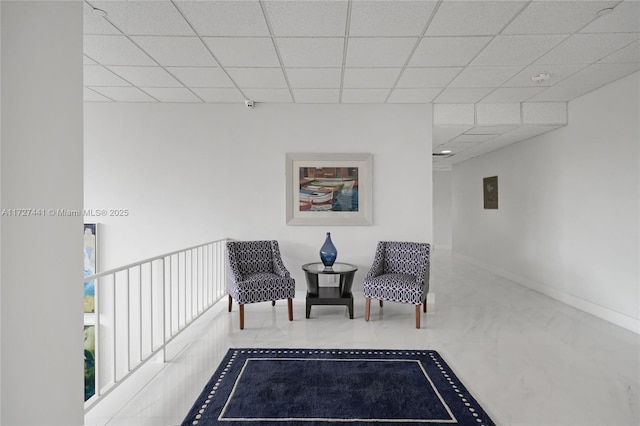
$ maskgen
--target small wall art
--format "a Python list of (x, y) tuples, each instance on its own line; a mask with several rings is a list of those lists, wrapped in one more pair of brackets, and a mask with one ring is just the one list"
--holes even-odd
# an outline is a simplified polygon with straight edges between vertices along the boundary
[(495, 176), (483, 178), (483, 187), (484, 205), (484, 209), (498, 209), (498, 178), (499, 177)]

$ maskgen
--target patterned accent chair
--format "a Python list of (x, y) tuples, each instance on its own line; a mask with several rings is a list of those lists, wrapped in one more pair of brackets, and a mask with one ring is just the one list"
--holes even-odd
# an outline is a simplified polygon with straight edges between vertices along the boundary
[(276, 300), (287, 299), (288, 303), (288, 313), (289, 321), (293, 321), (293, 313), (292, 300), (295, 296), (295, 282), (281, 260), (278, 242), (274, 240), (270, 241), (227, 241), (227, 269), (228, 312), (232, 311), (232, 299), (239, 303), (239, 313), (240, 329), (244, 329), (244, 304), (263, 302), (271, 300), (274, 307)]
[(379, 300), (382, 308), (384, 300), (415, 305), (416, 328), (420, 329), (420, 305), (423, 304), (423, 312), (427, 311), (426, 299), (429, 287), (429, 265), (430, 245), (426, 243), (380, 241), (377, 246), (375, 257), (371, 268), (363, 282), (365, 301), (365, 320), (369, 322), (372, 298)]

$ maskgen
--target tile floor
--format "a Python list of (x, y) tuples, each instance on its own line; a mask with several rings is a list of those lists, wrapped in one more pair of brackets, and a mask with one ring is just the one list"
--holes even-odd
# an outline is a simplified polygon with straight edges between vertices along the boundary
[(313, 306), (310, 319), (305, 319), (304, 292), (299, 292), (294, 302), (294, 322), (287, 321), (286, 303), (280, 302), (272, 309), (270, 302), (246, 306), (245, 331), (238, 330), (237, 304), (232, 314), (226, 313), (226, 299), (214, 306), (176, 340), (167, 354), (168, 363), (152, 363), (139, 371), (125, 384), (109, 395), (86, 415), (85, 425), (179, 425), (229, 347), (436, 349), (498, 425), (640, 425), (640, 336), (577, 310), (454, 257), (446, 251), (435, 251), (432, 264), (431, 289), (427, 315), (423, 314), (421, 330), (415, 329), (413, 307), (387, 302), (382, 310), (374, 303), (370, 322), (364, 322), (364, 300), (361, 293), (356, 294), (355, 318), (349, 321), (345, 307)]

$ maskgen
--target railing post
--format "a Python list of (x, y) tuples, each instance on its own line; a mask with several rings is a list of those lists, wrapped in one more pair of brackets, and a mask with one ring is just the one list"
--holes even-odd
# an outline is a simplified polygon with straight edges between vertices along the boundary
[(161, 264), (162, 290), (162, 337), (162, 363), (166, 362), (166, 345), (167, 341), (166, 326), (166, 312), (167, 308), (166, 299), (166, 284), (165, 261), (165, 257), (160, 260)]

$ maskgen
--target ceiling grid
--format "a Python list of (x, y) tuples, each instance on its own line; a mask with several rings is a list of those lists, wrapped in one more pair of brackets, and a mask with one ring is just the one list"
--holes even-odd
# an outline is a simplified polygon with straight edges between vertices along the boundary
[[(434, 158), (435, 163), (451, 164), (557, 128), (565, 123), (567, 102), (640, 70), (640, 0), (378, 0), (207, 0), (84, 0), (85, 102), (152, 102), (241, 103), (250, 99), (257, 104), (274, 102), (297, 103), (434, 104), (433, 151), (451, 149), (452, 156)], [(519, 107), (519, 123), (492, 124), (498, 111), (511, 111), (509, 104)], [(452, 114), (468, 111), (455, 105), (473, 105), (473, 125)], [(541, 116), (538, 123), (529, 123), (525, 115), (526, 104), (537, 103), (537, 108), (526, 109)], [(479, 107), (489, 118), (489, 124), (478, 119)], [(551, 75), (548, 79), (535, 81), (531, 78), (542, 73)], [(448, 124), (437, 121), (436, 117), (450, 117)], [(448, 105), (447, 113), (434, 113)]]

